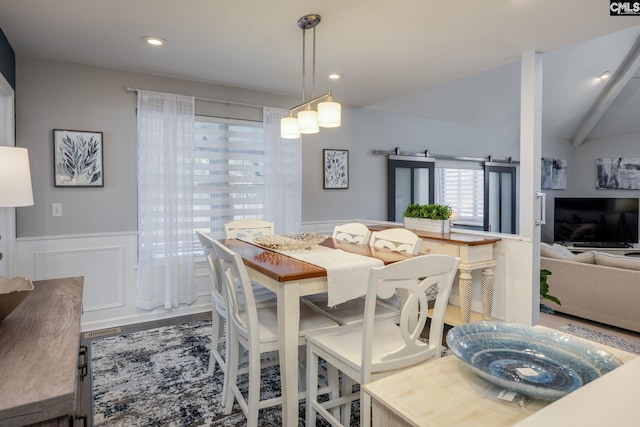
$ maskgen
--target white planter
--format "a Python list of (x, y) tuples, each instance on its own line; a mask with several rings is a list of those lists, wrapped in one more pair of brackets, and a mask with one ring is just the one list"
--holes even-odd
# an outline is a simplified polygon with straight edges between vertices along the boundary
[(436, 220), (420, 218), (410, 218), (404, 217), (405, 228), (410, 229), (439, 233), (446, 233), (450, 232), (450, 220)]

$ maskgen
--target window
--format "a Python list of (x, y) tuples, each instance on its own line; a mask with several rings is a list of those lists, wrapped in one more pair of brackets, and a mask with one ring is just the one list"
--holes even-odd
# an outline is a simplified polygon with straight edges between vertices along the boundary
[(456, 167), (436, 167), (436, 174), (438, 179), (436, 197), (438, 203), (450, 205), (455, 213), (454, 222), (458, 225), (470, 226), (476, 228), (482, 229), (484, 220), (484, 171), (481, 169), (472, 169)]
[(194, 206), (194, 229), (212, 233), (217, 238), (224, 238), (224, 223), (241, 218), (263, 218), (264, 213), (265, 181), (265, 147), (263, 123), (248, 121), (197, 116), (195, 126), (195, 183)]

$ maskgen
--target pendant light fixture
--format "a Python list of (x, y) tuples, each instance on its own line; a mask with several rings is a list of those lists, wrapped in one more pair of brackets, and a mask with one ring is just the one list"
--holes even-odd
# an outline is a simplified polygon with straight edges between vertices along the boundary
[[(297, 23), (298, 27), (303, 30), (302, 71), (302, 103), (289, 109), (289, 116), (281, 119), (281, 137), (287, 139), (292, 139), (299, 138), (301, 134), (307, 134), (318, 133), (320, 127), (329, 128), (339, 127), (341, 124), (341, 105), (333, 100), (331, 91), (319, 96), (315, 97), (315, 29), (322, 19), (319, 14), (308, 14), (300, 18)], [(313, 29), (313, 42), (311, 99), (306, 99), (306, 30)], [(314, 110), (314, 104), (317, 104), (317, 110)]]

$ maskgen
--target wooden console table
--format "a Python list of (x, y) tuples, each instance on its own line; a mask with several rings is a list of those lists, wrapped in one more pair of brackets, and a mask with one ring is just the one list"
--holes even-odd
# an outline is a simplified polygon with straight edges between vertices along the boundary
[[(410, 230), (423, 239), (419, 254), (445, 254), (460, 257), (459, 272), (460, 311), (462, 323), (469, 323), (472, 316), (471, 308), (472, 292), (472, 270), (482, 270), (482, 280), (481, 284), (483, 313), (482, 319), (491, 319), (494, 283), (493, 270), (496, 264), (493, 254), (493, 245), (501, 240), (501, 238), (461, 234), (453, 232), (449, 233), (436, 233), (412, 229)], [(382, 225), (373, 225), (368, 227), (374, 232), (391, 227)]]
[(69, 426), (69, 417), (76, 412), (76, 398), (79, 367), (80, 324), (83, 283), (82, 277), (35, 281), (33, 290), (23, 302), (8, 316), (0, 322), (0, 426), (21, 426), (38, 423), (38, 426)]

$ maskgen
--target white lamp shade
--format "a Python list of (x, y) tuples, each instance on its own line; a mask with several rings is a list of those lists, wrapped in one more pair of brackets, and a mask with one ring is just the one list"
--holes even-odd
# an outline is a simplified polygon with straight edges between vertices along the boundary
[(10, 147), (2, 146), (0, 149), (0, 207), (10, 207), (29, 206), (34, 204), (33, 197), (28, 156), (28, 151), (24, 148)]
[(300, 133), (298, 129), (298, 119), (294, 117), (285, 117), (281, 119), (281, 138), (288, 139), (295, 139), (300, 138)]
[(341, 104), (336, 102), (328, 101), (326, 102), (322, 102), (318, 104), (318, 123), (320, 127), (330, 128), (339, 127), (341, 124)]
[(298, 113), (298, 129), (301, 134), (311, 134), (319, 132), (318, 119), (318, 115), (316, 111), (312, 110), (305, 110)]

